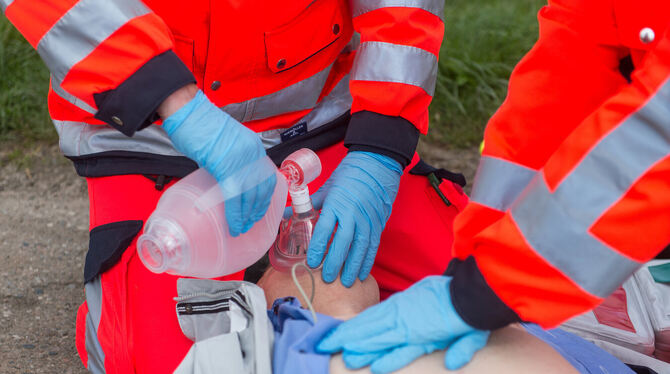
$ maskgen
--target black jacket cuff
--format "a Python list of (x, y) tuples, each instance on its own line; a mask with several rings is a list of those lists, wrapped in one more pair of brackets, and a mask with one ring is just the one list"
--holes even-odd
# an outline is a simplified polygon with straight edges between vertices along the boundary
[(445, 275), (453, 277), (449, 287), (453, 306), (457, 312), (466, 323), (475, 328), (482, 330), (494, 330), (515, 322), (521, 322), (519, 316), (500, 299), (489, 286), (478, 268), (475, 259), (471, 256), (465, 260), (453, 259), (446, 270)]
[(344, 145), (351, 151), (366, 151), (381, 154), (393, 158), (402, 165), (403, 169), (410, 163), (414, 155), (418, 142), (420, 134), (417, 128), (404, 118), (389, 116), (367, 111), (353, 113), (344, 140)]
[(149, 125), (159, 119), (156, 110), (167, 97), (178, 89), (195, 82), (194, 76), (174, 52), (170, 50), (154, 57), (145, 64), (115, 89), (100, 93), (94, 94), (94, 99), (99, 110), (94, 117), (107, 123), (127, 136), (131, 136), (137, 131)]

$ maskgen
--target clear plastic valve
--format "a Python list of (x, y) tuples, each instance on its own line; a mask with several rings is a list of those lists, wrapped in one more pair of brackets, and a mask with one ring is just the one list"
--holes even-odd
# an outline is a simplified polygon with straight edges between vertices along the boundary
[(289, 271), (293, 264), (304, 261), (315, 224), (318, 219), (318, 213), (313, 207), (309, 193), (308, 184), (319, 176), (321, 172), (321, 163), (315, 152), (305, 148), (297, 151), (288, 156), (281, 165), (280, 171), (286, 178), (289, 185), (289, 192), (292, 201), (293, 215), (289, 218), (282, 221), (277, 239), (270, 251), (270, 262), (275, 269), (282, 271)]
[(298, 189), (305, 186), (319, 176), (321, 172), (321, 165), (319, 157), (311, 150), (307, 148), (303, 148), (289, 155), (281, 164), (280, 170), (286, 178), (289, 185), (289, 190)]

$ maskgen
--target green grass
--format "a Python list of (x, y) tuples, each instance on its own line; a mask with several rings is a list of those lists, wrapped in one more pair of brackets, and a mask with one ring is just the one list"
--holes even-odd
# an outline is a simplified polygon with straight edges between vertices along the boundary
[(538, 31), (536, 13), (547, 0), (447, 0), (445, 8), (446, 37), (441, 50), (438, 82), (434, 99), (431, 108), (431, 128), (428, 135), (431, 141), (446, 144), (452, 147), (466, 147), (476, 145), (480, 142), (486, 122), (505, 98), (508, 78), (514, 66), (531, 47), (537, 39)]
[(52, 141), (56, 140), (56, 134), (48, 115), (47, 106), (47, 96), (49, 77), (47, 70), (39, 57), (24, 39), (2, 15), (0, 15), (0, 141), (18, 142), (20, 143), (45, 140)]
[[(536, 13), (546, 0), (446, 0), (446, 36), (441, 53), (438, 79), (435, 98), (431, 107), (431, 128), (428, 140), (454, 147), (469, 147), (479, 143), (486, 122), (505, 97), (507, 80), (514, 65), (532, 45), (537, 37)], [(56, 136), (46, 111), (46, 94), (48, 86), (48, 73), (37, 55), (3, 16), (0, 16), (0, 141), (54, 140)]]

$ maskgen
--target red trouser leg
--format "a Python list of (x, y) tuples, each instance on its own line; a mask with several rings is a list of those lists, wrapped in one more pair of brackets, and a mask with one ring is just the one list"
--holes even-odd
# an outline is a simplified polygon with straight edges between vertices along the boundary
[[(176, 284), (178, 277), (166, 274), (154, 274), (145, 268), (136, 253), (135, 236), (115, 264), (86, 285), (87, 301), (80, 309), (77, 320), (77, 347), (84, 364), (93, 372), (116, 373), (170, 373), (176, 368), (193, 343), (184, 336), (178, 324), (175, 310)], [(143, 176), (131, 175), (88, 179), (90, 206), (90, 229), (129, 220), (146, 220), (154, 209), (161, 193), (155, 189), (153, 182)], [(242, 279), (242, 272), (226, 277), (230, 279)]]
[(453, 205), (447, 206), (425, 176), (412, 175), (407, 172), (418, 160), (417, 154), (401, 179), (398, 194), (394, 203), (392, 213), (382, 234), (378, 253), (372, 273), (380, 285), (380, 294), (383, 300), (395, 292), (403, 290), (427, 276), (443, 274), (452, 258), (453, 222), (456, 216), (467, 203), (468, 199), (459, 186), (445, 180), (439, 186), (441, 192)]
[[(460, 189), (449, 181), (445, 181), (439, 186), (443, 193), (454, 205), (447, 206), (430, 184), (425, 176), (412, 175), (408, 172), (419, 160), (417, 154), (403, 174), (391, 215), (382, 234), (379, 249), (372, 272), (380, 287), (381, 295), (383, 299), (395, 292), (403, 290), (426, 276), (443, 273), (452, 257), (451, 246), (453, 239), (453, 220), (467, 202), (467, 198)], [(340, 143), (317, 152), (322, 162), (322, 175), (310, 184), (310, 193), (316, 191), (332, 173), (347, 152), (345, 147)]]

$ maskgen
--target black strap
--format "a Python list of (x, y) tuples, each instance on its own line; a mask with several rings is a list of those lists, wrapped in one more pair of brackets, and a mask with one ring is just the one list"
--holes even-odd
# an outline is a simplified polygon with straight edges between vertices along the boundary
[(464, 175), (460, 173), (454, 173), (445, 169), (440, 168), (440, 169), (434, 167), (428, 164), (421, 159), (408, 173), (415, 175), (428, 176), (433, 173), (439, 180), (448, 180), (463, 187), (467, 186), (466, 185), (466, 180)]
[(148, 153), (121, 151), (108, 151), (75, 157), (66, 155), (73, 163), (78, 175), (84, 177), (99, 177), (119, 175), (141, 174), (152, 175), (163, 175), (181, 178), (196, 170), (198, 166), (195, 162), (183, 156), (168, 156)]
[(149, 179), (154, 182), (155, 182), (155, 189), (159, 191), (163, 190), (165, 186), (171, 182), (173, 178), (172, 176), (160, 175), (150, 175), (144, 174), (143, 176)]

